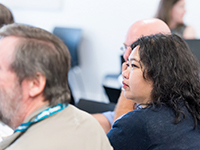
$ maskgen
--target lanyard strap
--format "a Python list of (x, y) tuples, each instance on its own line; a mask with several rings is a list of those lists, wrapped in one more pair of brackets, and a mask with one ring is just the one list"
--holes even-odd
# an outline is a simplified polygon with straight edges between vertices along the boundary
[(67, 105), (63, 103), (59, 103), (59, 104), (53, 107), (50, 107), (44, 110), (37, 115), (33, 121), (25, 123), (23, 123), (19, 126), (17, 128), (14, 132), (21, 131), (19, 132), (23, 132), (27, 130), (32, 124), (42, 120), (60, 111), (64, 109), (69, 105), (67, 103)]

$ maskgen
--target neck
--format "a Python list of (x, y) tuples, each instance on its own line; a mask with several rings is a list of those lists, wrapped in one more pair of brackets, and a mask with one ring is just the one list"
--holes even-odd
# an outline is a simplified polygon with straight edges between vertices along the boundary
[(17, 113), (15, 117), (12, 120), (12, 122), (10, 126), (14, 131), (19, 125), (21, 125), (28, 116), (36, 110), (41, 107), (48, 103), (48, 101), (44, 101), (44, 100), (43, 96), (39, 96), (36, 98), (32, 98), (28, 100), (25, 102)]
[(171, 21), (169, 24), (169, 28), (172, 29), (176, 28), (178, 24), (175, 22)]
[(152, 101), (152, 99), (150, 95), (148, 95), (150, 96), (145, 98), (141, 100), (140, 100), (138, 104), (143, 108), (145, 108), (149, 106), (148, 103), (149, 105)]

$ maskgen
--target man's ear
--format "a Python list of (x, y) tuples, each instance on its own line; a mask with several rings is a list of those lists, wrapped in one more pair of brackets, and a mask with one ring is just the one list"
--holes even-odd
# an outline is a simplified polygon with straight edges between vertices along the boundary
[(46, 83), (46, 77), (40, 73), (37, 73), (36, 76), (36, 78), (30, 79), (29, 82), (29, 96), (32, 97), (38, 96), (39, 94), (43, 93)]

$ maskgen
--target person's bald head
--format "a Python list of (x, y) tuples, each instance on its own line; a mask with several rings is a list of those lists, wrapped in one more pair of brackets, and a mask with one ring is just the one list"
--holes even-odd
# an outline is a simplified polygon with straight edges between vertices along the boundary
[[(124, 45), (129, 46), (134, 42), (139, 38), (143, 36), (148, 36), (148, 35), (160, 33), (165, 34), (171, 34), (171, 32), (169, 28), (165, 22), (159, 19), (154, 18), (150, 19), (140, 20), (136, 22), (129, 28)], [(124, 54), (124, 58), (127, 62), (127, 60), (131, 52), (131, 48), (129, 47), (128, 47), (125, 53)]]

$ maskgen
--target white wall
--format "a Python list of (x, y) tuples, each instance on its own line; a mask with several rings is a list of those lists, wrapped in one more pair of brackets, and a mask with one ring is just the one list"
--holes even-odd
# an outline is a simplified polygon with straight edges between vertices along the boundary
[[(63, 0), (61, 9), (52, 9), (30, 8), (30, 7), (26, 9), (12, 6), (13, 5), (6, 0), (0, 0), (4, 4), (8, 6), (13, 12), (16, 22), (28, 24), (43, 28), (49, 31), (52, 31), (54, 26), (74, 27), (83, 28), (83, 39), (80, 48), (80, 62), (87, 93), (87, 98), (102, 101), (107, 101), (102, 88), (102, 78), (108, 73), (119, 73), (120, 69), (120, 48), (125, 38), (126, 33), (131, 24), (138, 20), (153, 17), (156, 11), (159, 0), (89, 0)], [(187, 10), (185, 17), (185, 22), (195, 28), (198, 37), (200, 37), (200, 10), (198, 4), (198, 0), (186, 0)], [(52, 2), (57, 0), (47, 0), (46, 6), (47, 4)]]

